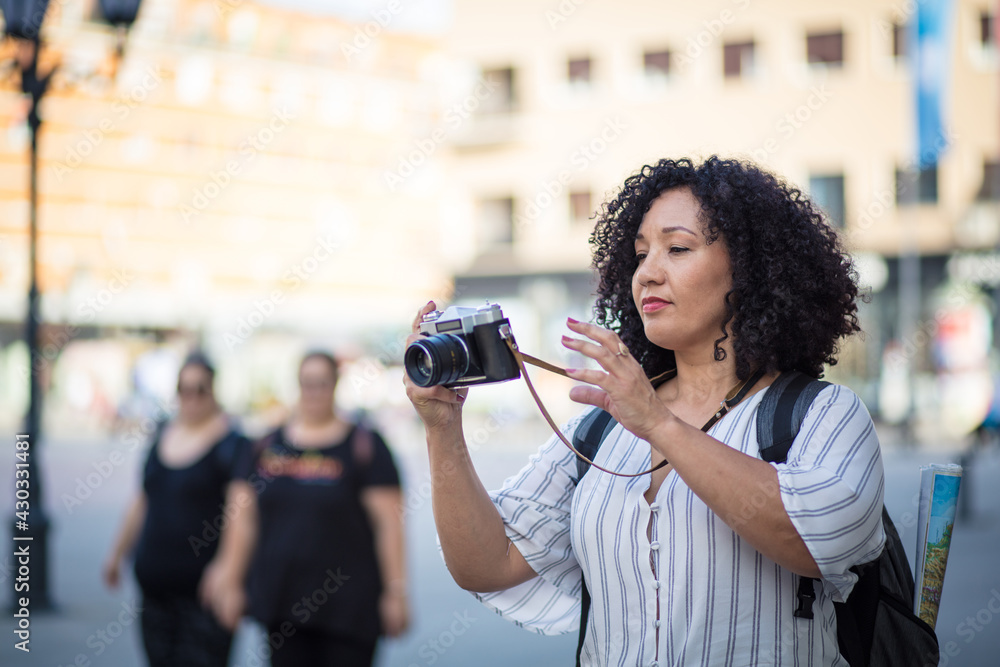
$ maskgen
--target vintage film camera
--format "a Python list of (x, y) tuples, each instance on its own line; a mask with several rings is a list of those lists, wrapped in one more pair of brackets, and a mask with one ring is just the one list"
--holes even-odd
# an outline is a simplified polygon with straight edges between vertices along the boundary
[(488, 304), (477, 308), (451, 306), (443, 311), (434, 311), (425, 315), (418, 329), (425, 337), (410, 344), (405, 352), (404, 364), (407, 374), (416, 385), (426, 387), (440, 385), (452, 388), (506, 381), (520, 377), (518, 365), (504, 338), (509, 335), (509, 322), (504, 316), (498, 304)]

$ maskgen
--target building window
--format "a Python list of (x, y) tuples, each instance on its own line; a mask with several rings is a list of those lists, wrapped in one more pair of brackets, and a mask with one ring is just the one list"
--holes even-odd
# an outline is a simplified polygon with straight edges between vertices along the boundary
[(572, 86), (589, 86), (592, 79), (592, 60), (588, 57), (583, 58), (576, 58), (568, 60), (568, 80)]
[(725, 78), (734, 78), (750, 76), (753, 72), (754, 64), (754, 57), (755, 45), (753, 41), (733, 43), (726, 43), (723, 48), (724, 74)]
[(908, 183), (907, 172), (897, 169), (895, 174), (896, 182), (896, 204), (919, 203), (938, 203), (938, 172), (936, 165), (920, 170), (916, 180), (916, 197), (909, 191), (910, 187)]
[(646, 51), (643, 56), (644, 75), (648, 78), (655, 79), (662, 79), (667, 77), (670, 73), (670, 52), (667, 50), (659, 50), (657, 51)]
[(829, 174), (811, 175), (809, 179), (809, 190), (812, 201), (820, 207), (834, 226), (842, 228), (845, 223), (845, 210), (844, 177), (842, 173), (839, 174)]
[(979, 21), (979, 39), (980, 47), (984, 50), (992, 50), (996, 48), (996, 39), (994, 30), (995, 22), (995, 15), (985, 10), (980, 12)]
[(591, 191), (587, 190), (577, 190), (570, 192), (569, 196), (571, 220), (576, 221), (583, 221), (589, 219), (593, 213), (592, 208), (592, 198)]
[(481, 246), (485, 249), (508, 245), (513, 242), (513, 221), (514, 201), (512, 197), (501, 197), (499, 198), (488, 198), (480, 201), (479, 209)]
[(839, 67), (843, 65), (844, 57), (844, 36), (842, 31), (822, 33), (812, 33), (807, 35), (807, 60), (809, 64)]
[(894, 58), (901, 59), (906, 57), (908, 52), (907, 41), (908, 43), (908, 28), (905, 24), (893, 23), (892, 28), (892, 53)]
[(979, 191), (977, 194), (977, 200), (982, 201), (1000, 201), (1000, 161), (985, 161), (983, 167), (983, 180)]
[(492, 92), (483, 99), (479, 110), (485, 113), (503, 113), (513, 111), (516, 107), (517, 100), (515, 91), (516, 75), (515, 70), (509, 66), (505, 68), (483, 70), (483, 79), (490, 85)]

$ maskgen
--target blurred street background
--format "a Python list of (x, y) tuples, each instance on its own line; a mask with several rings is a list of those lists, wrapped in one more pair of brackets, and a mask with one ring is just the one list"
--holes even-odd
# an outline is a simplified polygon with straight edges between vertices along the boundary
[[(887, 461), (886, 501), (898, 525), (914, 507), (921, 463), (961, 461), (968, 467), (937, 626), (942, 642), (956, 643), (941, 665), (996, 665), (1000, 647), (1000, 476), (997, 307), (1000, 303), (1000, 54), (995, 0), (714, 0), (700, 3), (642, 0), (134, 0), (0, 0), (6, 36), (0, 47), (0, 439), (0, 515), (5, 530), (14, 521), (14, 442), (34, 404), (40, 437), (32, 441), (49, 519), (49, 594), (56, 610), (37, 616), (31, 656), (13, 650), (12, 618), (0, 621), (0, 665), (140, 665), (134, 581), (113, 595), (101, 587), (98, 570), (138, 479), (153, 421), (172, 413), (179, 365), (190, 348), (204, 348), (216, 364), (219, 401), (255, 436), (284, 419), (296, 397), (296, 363), (306, 348), (332, 348), (345, 362), (336, 400), (346, 411), (366, 411), (386, 434), (405, 472), (415, 623), (409, 635), (382, 646), (381, 665), (571, 664), (576, 638), (533, 636), (499, 619), (452, 583), (436, 551), (422, 432), (401, 389), (403, 343), (414, 313), (422, 305), (500, 303), (525, 351), (560, 364), (573, 362), (559, 342), (565, 317), (589, 318), (595, 286), (587, 240), (600, 205), (632, 172), (663, 157), (740, 157), (760, 163), (811, 196), (839, 230), (871, 299), (859, 312), (865, 335), (846, 342), (827, 378), (856, 390), (876, 420)], [(467, 406), (477, 463), (488, 489), (516, 472), (547, 434), (522, 382), (476, 388)], [(565, 379), (538, 372), (533, 378), (557, 420), (575, 415)], [(242, 629), (233, 665), (256, 665), (260, 637), (249, 624)], [(0, 606), (11, 604), (12, 549), (0, 549)], [(44, 8), (37, 35), (17, 35), (14, 18)], [(916, 527), (899, 529), (912, 550)]]
[[(95, 666), (132, 667), (144, 664), (134, 610), (141, 597), (132, 581), (113, 594), (101, 586), (100, 568), (130, 492), (135, 488), (140, 456), (136, 453), (85, 501), (71, 512), (53, 497), (52, 589), (59, 611), (36, 616), (30, 657), (13, 648), (11, 619), (5, 614), (0, 627), (0, 664), (57, 667), (88, 663)], [(431, 512), (426, 455), (417, 447), (397, 453), (406, 476), (408, 536), (413, 625), (406, 637), (381, 643), (376, 665), (380, 667), (501, 667), (512, 664), (528, 667), (573, 665), (577, 635), (545, 637), (521, 630), (493, 613), (455, 585), (439, 557)], [(965, 481), (974, 494), (966, 500), (973, 515), (955, 526), (937, 627), (942, 648), (951, 642), (953, 657), (943, 657), (940, 664), (967, 667), (995, 667), (1000, 647), (1000, 571), (997, 567), (1000, 537), (1000, 452), (997, 448), (983, 454)], [(912, 559), (916, 538), (915, 516), (920, 464), (952, 461), (956, 451), (903, 448), (894, 443), (885, 447), (886, 503)], [(505, 477), (517, 472), (547, 433), (541, 427), (508, 434), (494, 433), (474, 451), (475, 462), (488, 489), (498, 487)], [(50, 488), (70, 490), (115, 448), (125, 450), (121, 441), (53, 441), (46, 458)], [(232, 654), (233, 667), (259, 667), (268, 663), (260, 659), (263, 630), (245, 621)], [(0, 554), (0, 585), (9, 590), (13, 575), (11, 554)], [(12, 465), (2, 460), (0, 474), (11, 476)], [(0, 509), (10, 515), (11, 503), (5, 500)]]

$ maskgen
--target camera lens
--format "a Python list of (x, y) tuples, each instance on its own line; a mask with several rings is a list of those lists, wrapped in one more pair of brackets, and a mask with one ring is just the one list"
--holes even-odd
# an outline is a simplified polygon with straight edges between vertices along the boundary
[(468, 350), (461, 337), (451, 334), (439, 334), (416, 341), (407, 348), (404, 358), (405, 370), (412, 381), (419, 386), (425, 387), (453, 383), (467, 373), (469, 362)]

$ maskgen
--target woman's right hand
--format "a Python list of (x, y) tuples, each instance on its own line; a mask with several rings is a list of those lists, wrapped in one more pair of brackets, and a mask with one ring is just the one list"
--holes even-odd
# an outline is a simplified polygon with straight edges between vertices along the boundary
[[(461, 421), (461, 411), (468, 389), (464, 388), (456, 390), (441, 386), (421, 387), (412, 382), (404, 370), (404, 383), (407, 395), (427, 429), (431, 429), (445, 427)], [(406, 343), (407, 347), (413, 342), (420, 339), (419, 326), (424, 316), (437, 308), (432, 300), (426, 304), (418, 313), (412, 324), (412, 332), (407, 338)]]

